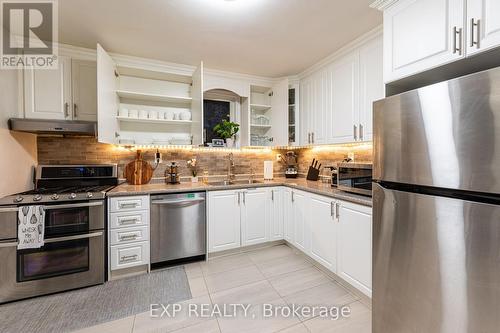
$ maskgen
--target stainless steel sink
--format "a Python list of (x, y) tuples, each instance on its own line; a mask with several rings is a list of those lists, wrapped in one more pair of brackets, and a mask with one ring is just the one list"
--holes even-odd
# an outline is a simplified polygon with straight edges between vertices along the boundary
[(210, 182), (207, 184), (214, 186), (221, 186), (240, 185), (244, 185), (259, 184), (264, 182), (257, 180), (230, 180), (232, 181), (226, 180), (222, 180), (224, 181), (218, 181)]

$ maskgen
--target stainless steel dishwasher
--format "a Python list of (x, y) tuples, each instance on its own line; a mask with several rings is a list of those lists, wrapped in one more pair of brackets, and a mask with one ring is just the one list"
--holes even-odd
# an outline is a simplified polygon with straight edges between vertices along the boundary
[(182, 261), (184, 259), (194, 259), (206, 256), (206, 195), (203, 191), (198, 193), (190, 193), (159, 195), (151, 195), (150, 247), (151, 263), (153, 266), (156, 264)]

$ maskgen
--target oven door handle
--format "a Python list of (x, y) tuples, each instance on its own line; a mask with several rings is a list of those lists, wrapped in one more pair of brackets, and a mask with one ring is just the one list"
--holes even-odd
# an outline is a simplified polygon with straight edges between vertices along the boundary
[(69, 204), (53, 205), (45, 205), (44, 208), (46, 210), (61, 209), (70, 208), (87, 207), (102, 206), (104, 202), (98, 201), (94, 202), (80, 203)]
[[(92, 233), (79, 235), (68, 236), (55, 238), (51, 238), (44, 240), (44, 243), (52, 243), (66, 241), (82, 239), (89, 238), (98, 237), (103, 235), (103, 232), (96, 232)], [(19, 244), (16, 240), (15, 242), (0, 242), (0, 248), (15, 247)]]
[(43, 243), (52, 243), (66, 241), (82, 239), (97, 237), (102, 236), (104, 232), (100, 231), (99, 232), (95, 232), (87, 234), (61, 237), (45, 239)]

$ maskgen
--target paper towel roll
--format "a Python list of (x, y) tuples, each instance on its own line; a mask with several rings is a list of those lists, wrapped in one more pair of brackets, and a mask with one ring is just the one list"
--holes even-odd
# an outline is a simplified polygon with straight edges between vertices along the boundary
[(264, 179), (267, 180), (272, 180), (273, 178), (273, 161), (264, 161)]

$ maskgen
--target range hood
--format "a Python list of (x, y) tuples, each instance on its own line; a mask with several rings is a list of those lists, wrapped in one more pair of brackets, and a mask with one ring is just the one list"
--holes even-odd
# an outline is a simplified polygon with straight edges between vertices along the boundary
[(33, 119), (16, 118), (12, 118), (8, 120), (9, 130), (39, 134), (55, 134), (64, 135), (87, 136), (96, 136), (97, 130), (97, 123), (88, 121), (57, 120)]

